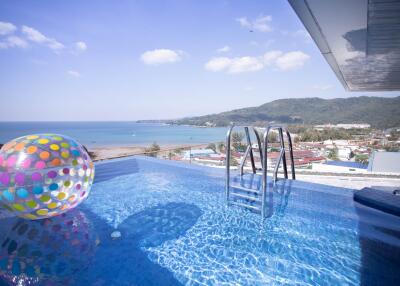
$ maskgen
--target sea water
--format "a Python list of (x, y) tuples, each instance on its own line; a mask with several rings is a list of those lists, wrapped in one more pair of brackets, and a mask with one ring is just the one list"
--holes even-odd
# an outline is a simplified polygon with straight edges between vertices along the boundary
[(174, 125), (170, 125), (158, 123), (115, 122), (0, 122), (0, 144), (3, 144), (15, 138), (29, 134), (40, 133), (54, 133), (66, 135), (76, 139), (83, 144), (90, 147), (111, 146), (146, 146), (155, 142), (161, 145), (188, 144), (197, 144), (224, 141), (227, 128), (203, 128), (190, 126)]

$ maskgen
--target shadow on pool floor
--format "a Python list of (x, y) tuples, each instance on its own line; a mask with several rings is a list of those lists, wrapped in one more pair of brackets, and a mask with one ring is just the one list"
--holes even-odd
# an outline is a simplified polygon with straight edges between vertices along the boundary
[(118, 228), (121, 233), (121, 238), (114, 240), (110, 239), (110, 235), (113, 230), (107, 227), (101, 231), (103, 238), (100, 246), (98, 250), (93, 264), (85, 275), (92, 284), (95, 280), (95, 285), (175, 285), (180, 285), (173, 275), (170, 271), (149, 260), (146, 253), (141, 248), (158, 246), (168, 240), (176, 239), (185, 234), (196, 222), (203, 212), (196, 205), (181, 203), (171, 203), (150, 208), (128, 217)]

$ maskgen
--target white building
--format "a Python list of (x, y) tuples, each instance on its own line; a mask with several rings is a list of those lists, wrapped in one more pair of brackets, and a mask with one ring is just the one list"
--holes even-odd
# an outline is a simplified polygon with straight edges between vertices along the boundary
[(215, 155), (215, 153), (213, 150), (209, 149), (192, 149), (184, 152), (182, 158), (188, 160), (191, 158), (196, 157), (202, 157)]

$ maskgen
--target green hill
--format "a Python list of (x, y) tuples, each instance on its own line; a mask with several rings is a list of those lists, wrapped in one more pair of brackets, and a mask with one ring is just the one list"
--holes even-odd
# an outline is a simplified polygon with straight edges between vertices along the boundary
[(400, 126), (400, 96), (391, 98), (362, 96), (362, 97), (339, 98), (333, 99), (309, 98), (301, 98), (281, 99), (270, 102), (257, 107), (244, 108), (221, 113), (195, 117), (185, 118), (168, 122), (175, 124), (185, 124), (203, 126), (211, 123), (217, 126), (226, 126), (233, 122), (240, 124), (251, 124), (258, 123), (275, 122), (291, 124), (304, 124), (311, 125), (332, 123), (330, 124), (347, 123), (367, 123), (376, 128), (387, 128)]

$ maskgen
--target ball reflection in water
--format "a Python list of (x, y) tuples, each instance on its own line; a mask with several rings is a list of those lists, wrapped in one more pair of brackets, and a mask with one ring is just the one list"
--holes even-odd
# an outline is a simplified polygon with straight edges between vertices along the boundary
[(69, 279), (81, 271), (85, 270), (89, 264), (93, 256), (98, 240), (92, 229), (92, 226), (84, 214), (76, 209), (59, 216), (38, 221), (32, 221), (20, 219), (10, 228), (7, 234), (0, 235), (0, 277), (11, 283), (16, 284), (29, 285), (37, 283), (44, 284), (45, 281), (61, 281)]

